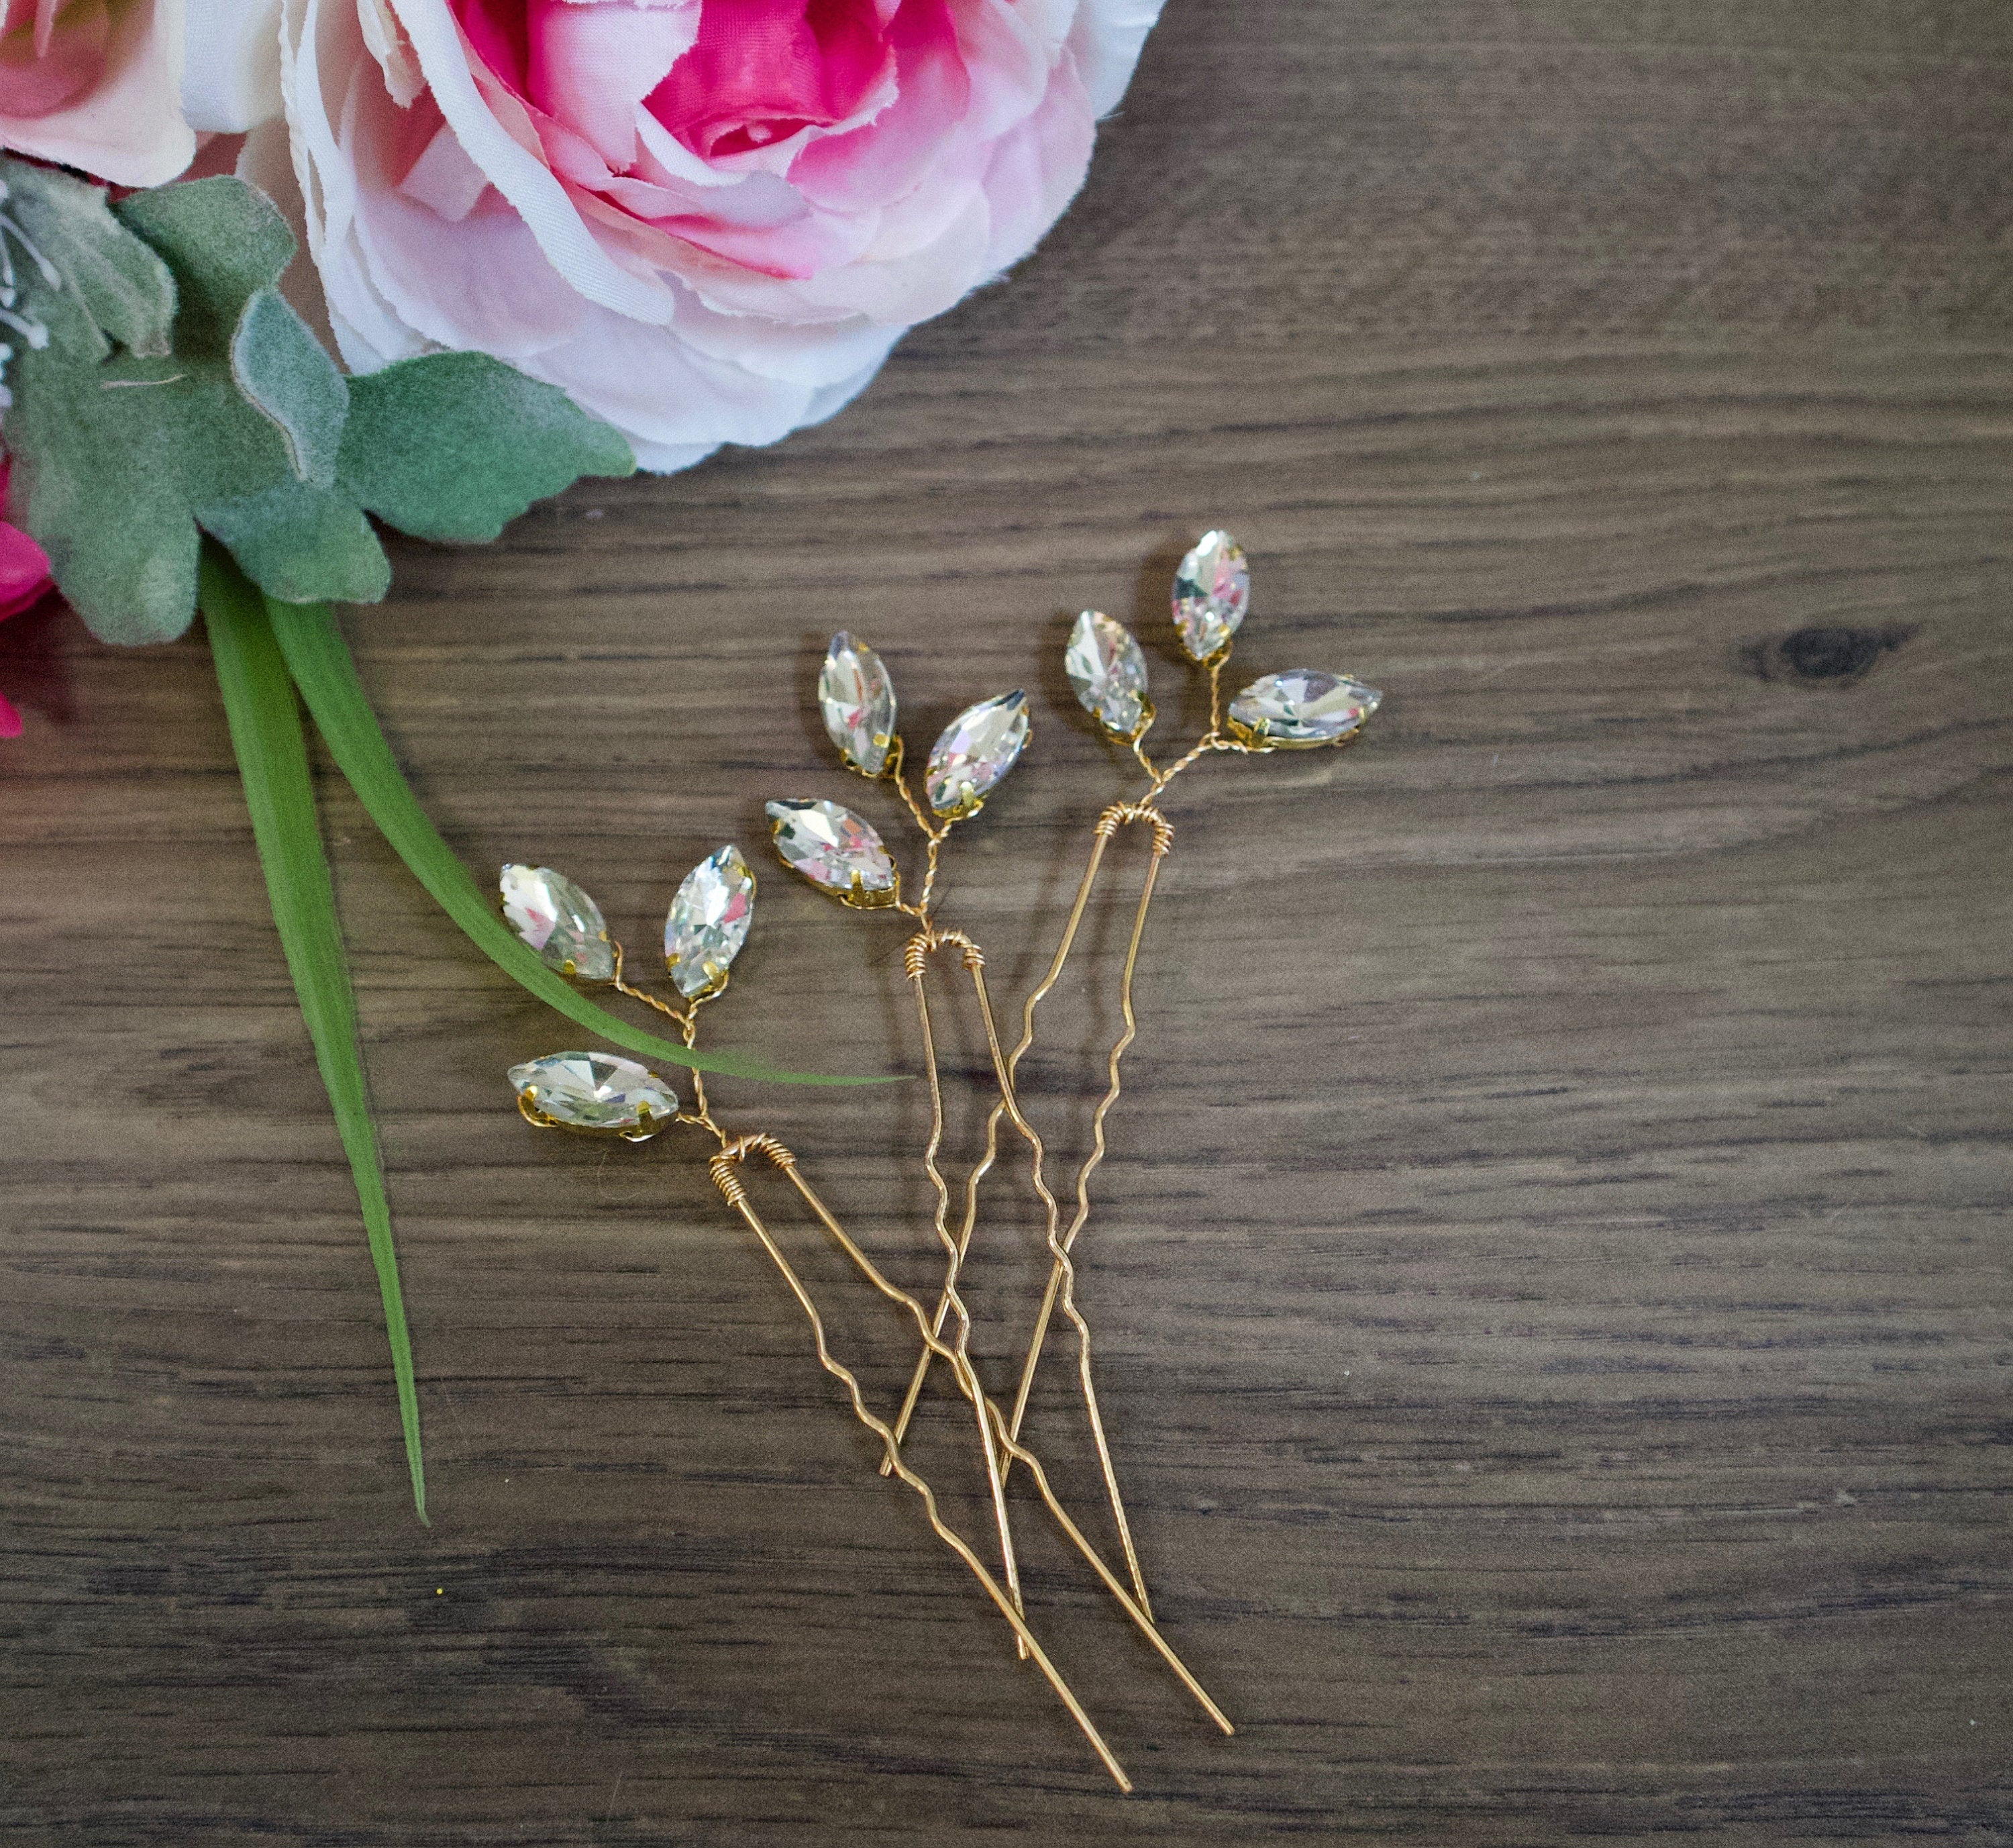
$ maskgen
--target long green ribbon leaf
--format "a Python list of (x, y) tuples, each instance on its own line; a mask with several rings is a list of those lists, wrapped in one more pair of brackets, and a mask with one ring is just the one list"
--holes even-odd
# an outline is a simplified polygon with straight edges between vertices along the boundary
[(532, 993), (603, 1039), (645, 1056), (710, 1072), (782, 1082), (842, 1086), (890, 1081), (885, 1078), (810, 1074), (776, 1071), (734, 1053), (699, 1053), (640, 1031), (588, 1000), (516, 938), (460, 860), (444, 842), (413, 794), (385, 739), (331, 611), (324, 605), (287, 605), (267, 599), (267, 611), (288, 667), (332, 756), (386, 839), (443, 910), (498, 966)]
[(332, 878), (319, 828), (302, 722), (292, 681), (260, 595), (230, 564), (206, 545), (201, 569), (200, 600), (273, 913), (358, 1196), (381, 1292), (415, 1507), (423, 1523), (428, 1518), (414, 1371), (381, 1160), (358, 1044), (356, 1006), (335, 907)]

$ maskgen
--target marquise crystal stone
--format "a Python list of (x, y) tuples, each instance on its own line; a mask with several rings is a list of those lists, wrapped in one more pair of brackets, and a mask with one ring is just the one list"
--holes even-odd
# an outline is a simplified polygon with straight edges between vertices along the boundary
[(1079, 702), (1108, 731), (1124, 739), (1139, 732), (1146, 715), (1147, 667), (1139, 643), (1124, 626), (1099, 611), (1085, 610), (1077, 618), (1065, 654), (1064, 668)]
[(729, 966), (744, 944), (750, 927), (756, 883), (738, 848), (731, 843), (723, 845), (688, 874), (678, 891), (666, 920), (664, 944), (667, 963), (674, 984), (687, 998), (714, 992), (724, 983)]
[(1356, 732), (1381, 704), (1381, 693), (1348, 677), (1310, 670), (1296, 670), (1264, 676), (1237, 695), (1227, 710), (1232, 733), (1246, 743), (1282, 748), (1307, 748), (1335, 743)]
[(810, 881), (841, 896), (867, 904), (892, 903), (896, 895), (896, 870), (875, 829), (855, 813), (830, 801), (777, 800), (766, 803), (766, 812), (772, 818), (776, 849), (785, 863)]
[(1012, 768), (1024, 749), (1031, 731), (1025, 693), (1017, 691), (972, 706), (960, 714), (939, 737), (930, 754), (924, 778), (924, 792), (931, 808), (939, 815), (956, 817), (971, 813)]
[(832, 637), (818, 681), (818, 695), (826, 730), (848, 764), (867, 776), (878, 777), (883, 770), (895, 738), (897, 706), (892, 681), (877, 652), (842, 631)]
[(678, 1098), (662, 1079), (634, 1060), (601, 1053), (567, 1052), (541, 1057), (511, 1068), (508, 1077), (520, 1097), (542, 1114), (570, 1128), (649, 1135), (668, 1125), (680, 1109)]
[(1196, 662), (1205, 661), (1228, 645), (1245, 617), (1250, 599), (1250, 574), (1244, 551), (1227, 532), (1214, 530), (1205, 534), (1178, 567), (1173, 586), (1173, 616), (1185, 651)]
[(537, 951), (549, 967), (586, 981), (599, 981), (613, 978), (615, 967), (613, 948), (608, 940), (602, 913), (592, 899), (574, 882), (552, 869), (512, 863), (502, 867), (499, 887), (506, 917), (524, 942)]

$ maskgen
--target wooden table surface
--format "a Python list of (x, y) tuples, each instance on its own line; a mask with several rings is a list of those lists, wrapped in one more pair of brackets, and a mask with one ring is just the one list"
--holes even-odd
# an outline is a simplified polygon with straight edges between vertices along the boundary
[[(381, 1113), (417, 1351), (434, 1521), (413, 1520), (361, 1229), (263, 901), (207, 654), (93, 645), (59, 612), (0, 629), (0, 679), (28, 730), (1, 750), (0, 1835), (27, 1844), (2013, 1842), (2007, 1606), (2008, 590), (2013, 590), (2013, 14), (1999, 0), (1174, 0), (1074, 212), (1035, 259), (917, 334), (854, 407), (774, 449), (666, 479), (589, 485), (467, 553), (402, 546), (385, 606), (349, 619), (361, 670), (416, 787), (456, 848), (567, 867), (646, 945), (675, 879), (738, 837), (763, 870), (760, 919), (714, 1037), (828, 1070), (915, 1070), (900, 931), (771, 870), (760, 803), (776, 794), (880, 798), (835, 768), (806, 710), (824, 637), (849, 626), (882, 647), (925, 735), (957, 705), (1021, 684), (1035, 742), (984, 817), (954, 843), (946, 917), (985, 940), (1004, 995), (1024, 993), (1063, 913), (1090, 819), (1124, 767), (1085, 730), (1058, 670), (1067, 617), (1089, 603), (1135, 620), (1150, 641), (1167, 731), (1193, 727), (1163, 620), (1166, 580), (1187, 535), (1228, 525), (1254, 558), (1257, 592), (1239, 662), (1351, 667), (1389, 692), (1364, 749), (1203, 765), (1171, 795), (1178, 831), (1141, 979), (1142, 1033), (1085, 1235), (1084, 1296), (1102, 1340), (1099, 1377), (1167, 1632), (1241, 1722), (1211, 1732), (1021, 1505), (1032, 1610), (1139, 1784), (1121, 1797), (965, 1574), (875, 1474), (758, 1248), (723, 1211), (689, 1143), (610, 1148), (527, 1130), (509, 1106), (505, 1067), (575, 1031), (513, 988), (437, 914), (338, 784), (321, 785)], [(927, 1292), (916, 1082), (833, 1093), (722, 1084), (736, 1122), (774, 1128), (891, 1268)], [(1067, 1166), (1109, 1037), (1113, 910), (1102, 988), (1075, 990), (1030, 1071), (1031, 1105)], [(996, 1383), (1041, 1274), (1039, 1224), (1006, 1189), (970, 1281), (983, 1364)], [(793, 1218), (785, 1239), (830, 1305), (835, 1338), (884, 1407), (910, 1347)], [(915, 1450), (971, 1532), (983, 1514), (954, 1400), (940, 1392)], [(1031, 1428), (1102, 1539), (1060, 1348)], [(960, 1159), (971, 1147), (980, 1049), (950, 1034)]]

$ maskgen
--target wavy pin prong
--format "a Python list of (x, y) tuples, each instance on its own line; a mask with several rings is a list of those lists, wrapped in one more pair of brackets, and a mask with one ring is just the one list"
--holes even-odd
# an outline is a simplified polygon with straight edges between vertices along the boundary
[[(904, 1460), (891, 1428), (867, 1407), (857, 1377), (832, 1354), (821, 1316), (808, 1289), (758, 1213), (738, 1168), (747, 1153), (759, 1151), (791, 1175), (828, 1228), (836, 1226), (796, 1174), (794, 1157), (772, 1138), (751, 1135), (727, 1142), (710, 1160), (709, 1171), (724, 1198), (737, 1210), (780, 1272), (810, 1325), (819, 1364), (844, 1387), (855, 1417), (881, 1440), (890, 1471), (918, 1496), (933, 1532), (961, 1559), (1014, 1630), (1019, 1650), (1033, 1660), (1121, 1789), (1130, 1793), (1132, 1782), (1083, 1706), (1024, 1621), (1018, 1596), (996, 1581), (967, 1542), (944, 1521), (930, 1484)], [(985, 1402), (981, 1396), (979, 1417), (985, 1421)]]
[[(921, 1301), (889, 1281), (852, 1238), (804, 1178), (792, 1153), (771, 1136), (752, 1135), (726, 1145), (712, 1160), (716, 1181), (750, 1153), (761, 1153), (791, 1181), (806, 1206), (859, 1271), (878, 1292), (908, 1313), (928, 1351), (950, 1363), (961, 1392), (989, 1418), (1002, 1449), (1010, 1458), (1024, 1464), (1051, 1516), (1133, 1622), (1217, 1727), (1227, 1735), (1235, 1732), (1232, 1723), (1162, 1635), (1152, 1618), (1103, 1560), (1056, 1496), (1039, 1457), (1011, 1436), (998, 1404), (985, 1395), (967, 1360), (935, 1333)], [(862, 1419), (884, 1439), (884, 1474), (902, 1473), (901, 1451), (892, 1428), (864, 1414)], [(1034, 1639), (1017, 1624), (1016, 1635), (1023, 1650), (1034, 1653)], [(738, 1202), (745, 1214), (753, 1208)]]
[[(1053, 1260), (1008, 1428), (1018, 1439), (1049, 1324), (1060, 1299), (1078, 1333), (1080, 1382), (1113, 1518), (1139, 1603), (1150, 1613), (1151, 1606), (1091, 1374), (1091, 1339), (1089, 1327), (1075, 1303), (1070, 1249), (1089, 1217), (1089, 1180), (1103, 1156), (1103, 1121), (1119, 1095), (1119, 1065), (1137, 1030), (1132, 1009), (1132, 976), (1160, 861), (1172, 845), (1172, 824), (1151, 805), (1115, 803), (1099, 818), (1091, 853), (1049, 972), (1024, 1004), (1021, 1039), (1003, 1060), (981, 970), (974, 970), (1001, 1095), (988, 1119), (985, 1156), (970, 1176), (956, 1255), (961, 1262), (974, 1229), (978, 1187), (994, 1160), (1001, 1117), (1010, 1117), (1033, 1150), (1033, 1184), (1047, 1216), (1046, 1236)], [(1035, 1013), (1063, 973), (1112, 838), (1121, 826), (1136, 822), (1151, 826), (1152, 855), (1136, 917), (1121, 993), (1127, 1028), (1109, 1058), (1110, 1088), (1094, 1117), (1096, 1148), (1077, 1177), (1078, 1209), (1067, 1231), (1058, 1235), (1059, 1208), (1043, 1178), (1042, 1144), (1018, 1106), (1015, 1081), (1020, 1060), (1035, 1042)], [(927, 1348), (917, 1364), (894, 1428), (903, 1437), (918, 1401), (933, 1357)], [(940, 1300), (932, 1330), (940, 1333), (949, 1305)]]
[[(1059, 1239), (1049, 1228), (1053, 1260), (1021, 1371), (1009, 1432), (1019, 1437), (1057, 1303), (1062, 1303), (1078, 1334), (1078, 1378), (1115, 1522), (1143, 1603), (1146, 1594), (1092, 1379), (1089, 1329), (1074, 1309), (1072, 1250), (1091, 1214), (1089, 1182), (1107, 1153), (1106, 1121), (1121, 1093), (1121, 1063), (1139, 1033), (1132, 992), (1143, 935), (1162, 860), (1171, 847), (1173, 829), (1157, 802), (1173, 780), (1207, 754), (1353, 745), (1382, 696), (1350, 677), (1301, 670), (1264, 677), (1225, 706), (1221, 678), (1250, 603), (1250, 571), (1243, 550), (1226, 531), (1208, 532), (1182, 560), (1172, 586), (1172, 617), (1184, 654), (1208, 677), (1209, 717), (1206, 730), (1189, 752), (1164, 768), (1156, 764), (1142, 744), (1153, 717), (1144, 656), (1128, 630), (1098, 611), (1084, 611), (1074, 627), (1064, 663), (1078, 698), (1104, 736), (1130, 748), (1150, 781), (1141, 801), (1112, 805), (1099, 817), (1089, 860), (1048, 970), (1024, 1006), (1021, 1039), (1005, 1063), (1001, 1100), (989, 1119), (985, 1156), (968, 1179), (964, 1242), (976, 1217), (976, 1191), (994, 1159), (999, 1117), (1010, 1110), (1010, 1088), (1021, 1060), (1034, 1042), (1035, 1010), (1058, 981), (1073, 949), (1110, 840), (1121, 825), (1138, 820), (1153, 827), (1153, 855), (1140, 892), (1120, 983), (1121, 1032), (1107, 1054), (1107, 1088), (1092, 1116), (1092, 1146), (1077, 1171), (1074, 1214)], [(928, 1353), (920, 1360), (896, 1428), (903, 1432), (928, 1369)]]
[[(815, 1216), (877, 1289), (903, 1306), (941, 1357), (952, 1360), (960, 1392), (973, 1407), (989, 1459), (1007, 1451), (1028, 1464), (1049, 1512), (1214, 1721), (1228, 1732), (1229, 1723), (1096, 1556), (1056, 1497), (1036, 1457), (1010, 1438), (1001, 1409), (984, 1394), (967, 1354), (930, 1335), (921, 1304), (890, 1283), (853, 1241), (797, 1169), (794, 1156), (771, 1136), (730, 1137), (713, 1117), (696, 1073), (695, 1110), (682, 1113), (668, 1085), (635, 1062), (603, 1053), (556, 1054), (513, 1069), (520, 1113), (535, 1127), (645, 1140), (676, 1121), (706, 1129), (720, 1145), (710, 1167), (720, 1191), (757, 1235), (810, 1321), (821, 1364), (844, 1383), (856, 1413), (881, 1438), (887, 1462), (924, 1500), (933, 1530), (960, 1556), (1014, 1627), (1019, 1652), (1034, 1658), (1122, 1789), (1132, 1787), (1117, 1760), (1021, 1615), (1017, 1587), (1001, 1587), (942, 1517), (930, 1485), (903, 1460), (891, 1429), (866, 1410), (856, 1378), (831, 1355), (816, 1303), (757, 1214), (738, 1171), (748, 1153), (760, 1153), (788, 1177)], [(692, 989), (683, 1006), (673, 1006), (624, 980), (622, 945), (610, 938), (610, 967), (603, 979), (677, 1020), (687, 1046), (694, 1044), (698, 1008), (725, 988), (728, 967), (745, 938), (753, 885), (731, 849), (722, 849), (688, 878), (667, 921), (667, 965), (674, 981), (683, 967)], [(970, 960), (978, 954), (967, 938), (946, 936)]]

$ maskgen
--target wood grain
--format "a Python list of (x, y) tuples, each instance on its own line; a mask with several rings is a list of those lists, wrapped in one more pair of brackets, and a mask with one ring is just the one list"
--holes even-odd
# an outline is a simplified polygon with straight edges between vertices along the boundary
[[(1186, 535), (1221, 520), (1255, 561), (1245, 663), (1350, 667), (1390, 700), (1364, 749), (1339, 756), (1209, 764), (1179, 786), (1142, 986), (1146, 1027), (1087, 1237), (1085, 1291), (1137, 1527), (1171, 1636), (1241, 1722), (1215, 1738), (1026, 1520), (1034, 1600), (1141, 1793), (1121, 1800), (917, 1519), (812, 1362), (801, 1322), (701, 1170), (667, 1145), (610, 1152), (532, 1135), (508, 1107), (501, 1072), (571, 1038), (470, 950), (324, 780), (413, 1306), (437, 1513), (422, 1531), (404, 1504), (398, 1435), (363, 1239), (266, 916), (199, 640), (146, 653), (98, 649), (58, 613), (0, 628), (0, 683), (29, 715), (0, 761), (5, 934), (0, 1833), (27, 1843), (478, 1844), (2008, 1840), (2008, 773), (2013, 650), (2013, 15), (1993, 4), (1171, 7), (1089, 188), (1043, 252), (918, 334), (856, 406), (777, 449), (574, 494), (466, 553), (406, 546), (396, 592), (350, 631), (374, 697), (430, 810), (471, 863), (563, 864), (645, 944), (676, 877), (780, 792), (847, 795), (804, 710), (822, 639), (850, 627), (888, 654), (915, 724), (1013, 684), (1030, 689), (1035, 747), (953, 859), (951, 907), (1011, 996), (1034, 979), (1097, 809), (1128, 786), (1060, 681), (1068, 616), (1096, 604), (1157, 638), (1155, 688), (1192, 731), (1159, 625), (1167, 574)], [(910, 1064), (898, 932), (773, 875), (715, 1032), (767, 1055), (864, 1073)], [(722, 1108), (783, 1134), (889, 1265), (920, 1290), (935, 1267), (919, 1178), (885, 1151), (921, 1125), (920, 1086), (814, 1093), (723, 1085)], [(1031, 1074), (1031, 1097), (1066, 1153), (1114, 1021), (1107, 989), (1074, 991)], [(971, 1293), (999, 1374), (1040, 1272), (1038, 1226), (1007, 1192)], [(899, 1331), (790, 1232), (884, 1401), (906, 1370)], [(937, 1400), (918, 1451), (975, 1524), (960, 1426)], [(1035, 1428), (1093, 1507), (1061, 1369)], [(950, 1059), (968, 1078), (980, 1051), (964, 1022)]]

